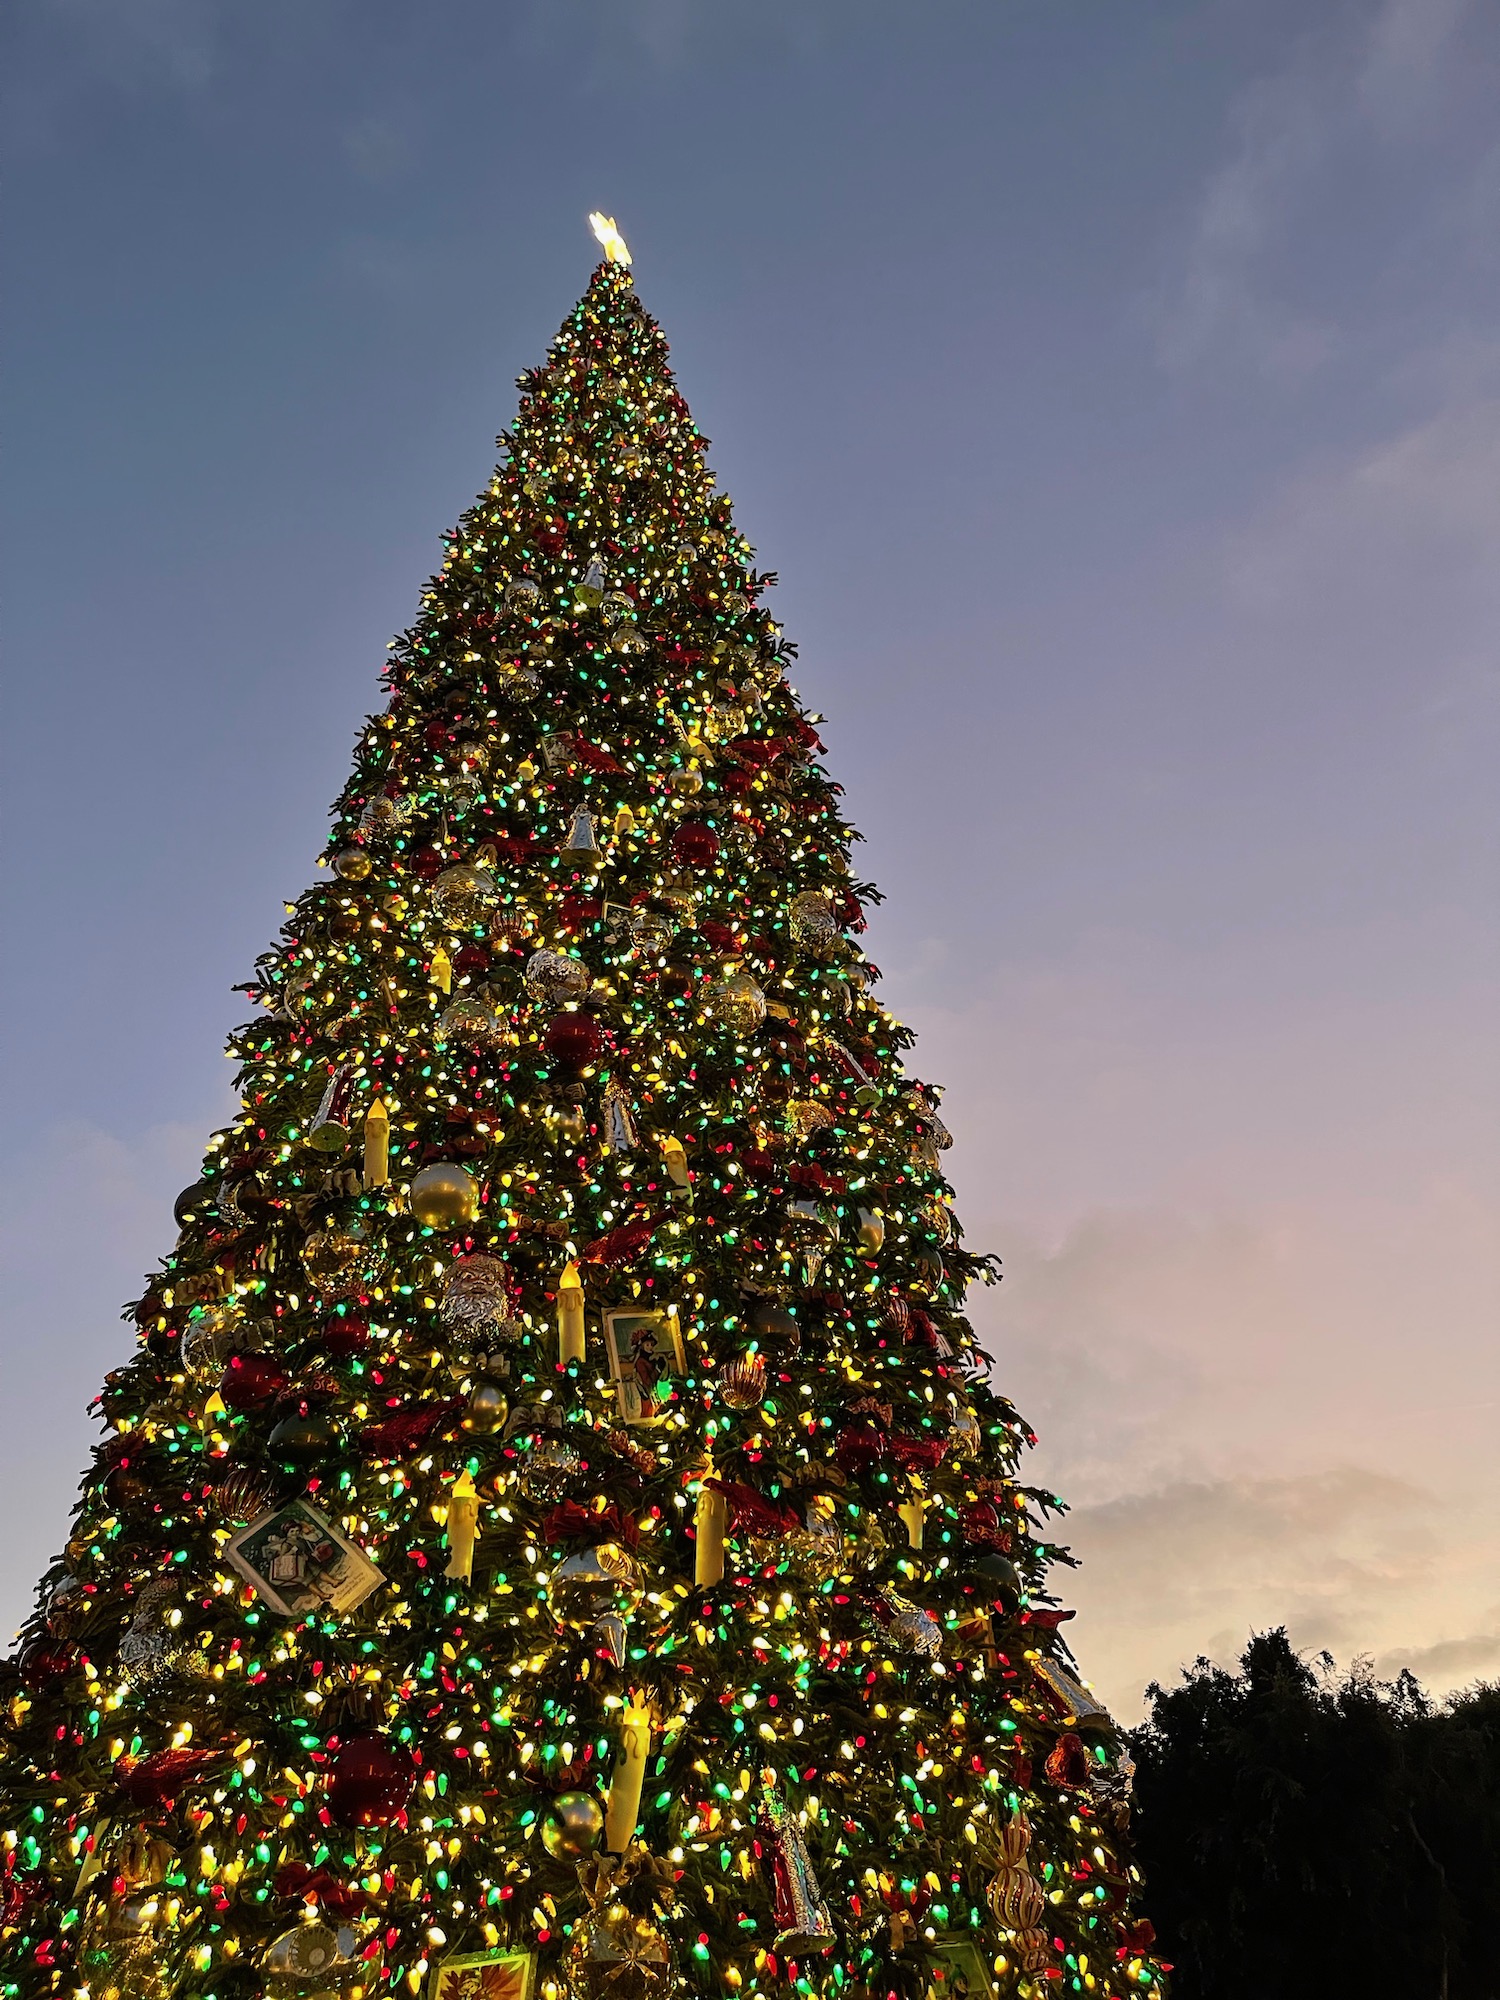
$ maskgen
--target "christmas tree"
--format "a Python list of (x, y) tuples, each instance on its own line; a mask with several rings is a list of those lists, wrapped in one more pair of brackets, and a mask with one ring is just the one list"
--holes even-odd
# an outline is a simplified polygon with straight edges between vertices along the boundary
[(756, 573), (610, 223), (595, 218), (607, 255), (523, 396), (494, 479), (450, 536), (413, 628), (391, 647), (388, 705), (365, 725), (320, 868), (247, 988), (263, 1011), (233, 1037), (243, 1106), (177, 1204), (178, 1239), (131, 1313), (139, 1341), (98, 1398), (105, 1434), (0, 1696), (0, 1983), (6, 1996), (235, 2000), (266, 1994), (488, 1996), (1162, 1994), (1127, 1855), (1129, 1757), (1064, 1652), (1046, 1523), (1060, 1503), (1019, 1477), (1029, 1431), (999, 1394), (962, 1309), (966, 1286), (994, 1275), (953, 1217), (936, 1092), (902, 1067), (913, 1037), (878, 1002), (847, 823)]

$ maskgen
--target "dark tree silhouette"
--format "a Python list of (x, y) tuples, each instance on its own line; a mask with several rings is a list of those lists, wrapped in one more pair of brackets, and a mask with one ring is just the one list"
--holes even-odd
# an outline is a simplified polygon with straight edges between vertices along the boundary
[(1310, 1666), (1280, 1629), (1253, 1637), (1235, 1675), (1200, 1658), (1173, 1689), (1152, 1684), (1150, 1719), (1135, 1733), (1137, 1837), (1163, 1958), (1176, 1965), (1175, 2000), (1324, 2000), (1398, 1995), (1408, 2000), (1497, 2000), (1500, 1989), (1500, 1688), (1480, 1686), (1437, 1707), (1410, 1674), (1382, 1683), (1361, 1663), (1339, 1678), (1327, 1654)]

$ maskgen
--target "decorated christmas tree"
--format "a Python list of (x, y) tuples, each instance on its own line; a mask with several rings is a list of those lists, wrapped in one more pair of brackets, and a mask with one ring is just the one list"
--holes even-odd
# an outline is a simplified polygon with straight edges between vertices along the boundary
[(881, 1005), (841, 801), (751, 561), (610, 224), (594, 219), (608, 254), (523, 394), (494, 479), (449, 537), (414, 627), (391, 648), (387, 706), (365, 724), (319, 869), (247, 988), (261, 1011), (233, 1037), (242, 1107), (177, 1203), (178, 1240), (132, 1310), (137, 1345), (98, 1398), (104, 1429), (68, 1536), (0, 1689), (0, 1988), (6, 1996), (234, 2000), (259, 1996), (644, 1996), (1162, 1993), (1127, 1854), (1129, 1757), (1063, 1648), (1046, 1521), (1060, 1504), (1020, 1476), (1030, 1432), (994, 1388), (962, 1303), (993, 1262), (968, 1250), (951, 1208), (936, 1092), (903, 1066), (912, 1037)]

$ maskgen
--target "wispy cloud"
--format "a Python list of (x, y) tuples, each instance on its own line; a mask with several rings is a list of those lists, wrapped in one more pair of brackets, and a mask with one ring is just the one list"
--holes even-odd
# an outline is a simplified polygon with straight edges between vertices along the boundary
[(1383, 0), (1345, 15), (1312, 15), (1280, 68), (1247, 84), (1230, 107), (1224, 156), (1203, 182), (1180, 262), (1154, 302), (1158, 348), (1163, 363), (1177, 370), (1208, 362), (1248, 365), (1269, 378), (1298, 382), (1338, 357), (1353, 329), (1316, 302), (1324, 260), (1316, 238), (1328, 225), (1322, 185), (1339, 174), (1358, 173), (1370, 157), (1389, 159), (1431, 137), (1461, 53), (1473, 0)]

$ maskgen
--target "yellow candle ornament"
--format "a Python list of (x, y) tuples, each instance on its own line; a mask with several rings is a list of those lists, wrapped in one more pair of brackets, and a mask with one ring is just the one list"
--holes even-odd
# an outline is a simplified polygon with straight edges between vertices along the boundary
[(632, 1706), (623, 1711), (620, 1749), (612, 1776), (605, 1817), (605, 1847), (608, 1852), (624, 1855), (634, 1837), (639, 1817), (640, 1803), (651, 1740), (651, 1718), (648, 1710)]
[(716, 1476), (711, 1461), (702, 1475), (695, 1514), (695, 1583), (700, 1587), (720, 1582), (724, 1572), (724, 1539), (727, 1522), (727, 1507), (725, 1496), (709, 1484)]
[(430, 963), (429, 977), (431, 983), (446, 995), (451, 993), (452, 981), (452, 965), (444, 947), (440, 944), (433, 953)]
[(364, 1123), (364, 1185), (366, 1189), (387, 1185), (389, 1177), (389, 1115), (382, 1099), (377, 1095), (369, 1106)]
[(907, 1530), (909, 1546), (914, 1550), (921, 1550), (923, 1543), (925, 1504), (921, 1480), (914, 1475), (910, 1478), (911, 1497), (897, 1507), (897, 1512)]
[(471, 1582), (473, 1555), (478, 1535), (479, 1504), (477, 1489), (467, 1469), (456, 1480), (450, 1494), (446, 1530), (450, 1559), (444, 1574), (446, 1578)]
[(560, 1362), (565, 1365), (571, 1361), (583, 1363), (585, 1351), (584, 1293), (577, 1264), (570, 1261), (562, 1273), (557, 1290), (557, 1307)]

